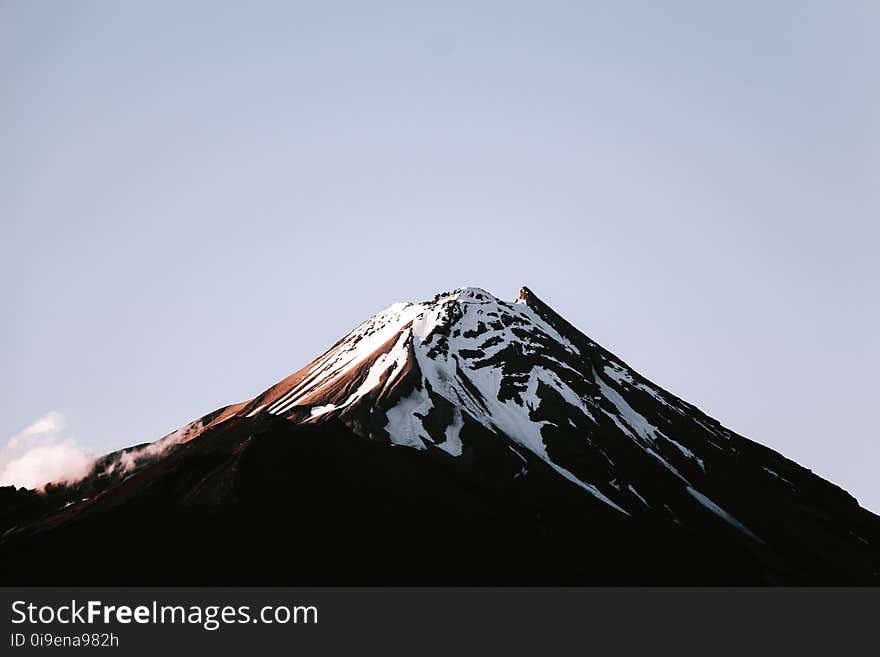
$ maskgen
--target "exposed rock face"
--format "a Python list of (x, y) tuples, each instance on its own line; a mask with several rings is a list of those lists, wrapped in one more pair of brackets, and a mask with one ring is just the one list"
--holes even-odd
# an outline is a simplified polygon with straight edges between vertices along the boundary
[[(696, 408), (655, 385), (585, 336), (524, 287), (515, 302), (503, 302), (480, 288), (462, 288), (417, 304), (394, 304), (364, 322), (312, 363), (248, 402), (215, 411), (154, 444), (107, 456), (89, 479), (51, 494), (68, 505), (8, 531), (0, 553), (31, 564), (48, 557), (48, 546), (61, 544), (80, 561), (80, 581), (125, 582), (143, 581), (273, 583), (880, 583), (880, 518), (863, 509), (847, 493), (773, 451), (730, 432)], [(122, 541), (126, 548), (107, 557), (98, 541)], [(111, 564), (135, 559), (146, 563), (145, 569), (114, 569)], [(24, 583), (35, 576), (37, 566), (15, 570)]]

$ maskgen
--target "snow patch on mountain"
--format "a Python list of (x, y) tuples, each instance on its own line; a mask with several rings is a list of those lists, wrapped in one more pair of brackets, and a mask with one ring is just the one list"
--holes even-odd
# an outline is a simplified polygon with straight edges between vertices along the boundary
[(426, 442), (431, 442), (428, 434), (425, 430), (422, 420), (432, 406), (430, 399), (420, 391), (416, 390), (386, 412), (388, 419), (386, 430), (394, 444), (410, 447), (422, 450), (426, 449)]
[(708, 509), (742, 532), (760, 543), (765, 542), (757, 536), (742, 523), (714, 502), (709, 498), (692, 487), (688, 486), (686, 491), (690, 494)]

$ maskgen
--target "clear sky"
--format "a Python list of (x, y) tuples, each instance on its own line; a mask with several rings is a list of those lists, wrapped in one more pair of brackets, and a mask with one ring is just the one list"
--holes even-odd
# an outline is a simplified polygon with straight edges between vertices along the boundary
[(476, 284), (511, 300), (526, 283), (568, 319), (649, 378), (749, 437), (768, 445), (848, 489), (866, 506), (880, 512), (878, 401), (880, 313), (880, 4), (869, 2), (276, 2), (1, 2), (0, 16), (0, 197), (2, 284), (0, 442), (15, 438), (0, 467), (28, 443), (96, 453), (156, 438), (220, 405), (249, 398), (306, 363), (370, 314), (398, 300), (422, 300), (452, 287)]

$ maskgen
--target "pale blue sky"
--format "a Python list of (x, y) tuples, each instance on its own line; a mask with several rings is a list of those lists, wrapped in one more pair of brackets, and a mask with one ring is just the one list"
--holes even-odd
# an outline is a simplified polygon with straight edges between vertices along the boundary
[(0, 7), (0, 199), (4, 360), (0, 443), (52, 410), (65, 420), (64, 434), (94, 453), (153, 439), (214, 408), (252, 396), (306, 363), (367, 316), (397, 300), (419, 300), (460, 285), (477, 285), (511, 299), (524, 282), (584, 331), (647, 376), (747, 436), (771, 446), (851, 491), (867, 507), (880, 511), (878, 420), (880, 237), (880, 5), (874, 2), (341, 3), (1, 2)]

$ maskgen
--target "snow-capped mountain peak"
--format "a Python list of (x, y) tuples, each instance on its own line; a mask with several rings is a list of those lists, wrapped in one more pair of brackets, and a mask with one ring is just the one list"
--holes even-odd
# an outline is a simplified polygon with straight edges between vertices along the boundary
[(364, 436), (420, 450), (438, 450), (456, 458), (467, 452), (470, 442), (488, 434), (508, 445), (519, 457), (538, 458), (563, 477), (623, 514), (650, 503), (650, 492), (636, 490), (639, 483), (614, 470), (616, 460), (639, 455), (640, 467), (660, 471), (659, 479), (669, 481), (723, 519), (753, 535), (706, 495), (698, 492), (709, 461), (730, 452), (727, 432), (680, 400), (652, 385), (575, 329), (524, 286), (514, 302), (505, 302), (479, 287), (461, 287), (420, 303), (396, 303), (372, 316), (307, 367), (249, 403), (244, 413), (250, 417), (265, 413), (308, 424), (337, 418)]
[[(368, 318), (308, 365), (251, 400), (219, 409), (156, 442), (105, 456), (82, 482), (48, 491), (52, 509), (40, 517), (39, 502), (23, 495), (33, 507), (30, 525), (17, 515), (7, 518), (5, 562), (32, 560), (41, 573), (50, 559), (33, 559), (33, 544), (54, 555), (62, 544), (85, 564), (110, 540), (130, 539), (121, 555), (138, 554), (150, 582), (176, 568), (187, 578), (196, 567), (203, 582), (239, 563), (243, 582), (289, 583), (375, 581), (424, 582), (567, 583), (585, 582), (702, 583), (864, 583), (880, 581), (880, 521), (840, 489), (775, 452), (729, 431), (698, 409), (656, 385), (579, 331), (525, 286), (511, 303), (477, 287), (462, 287), (418, 303), (396, 303)], [(177, 559), (180, 553), (202, 555), (197, 561)]]

